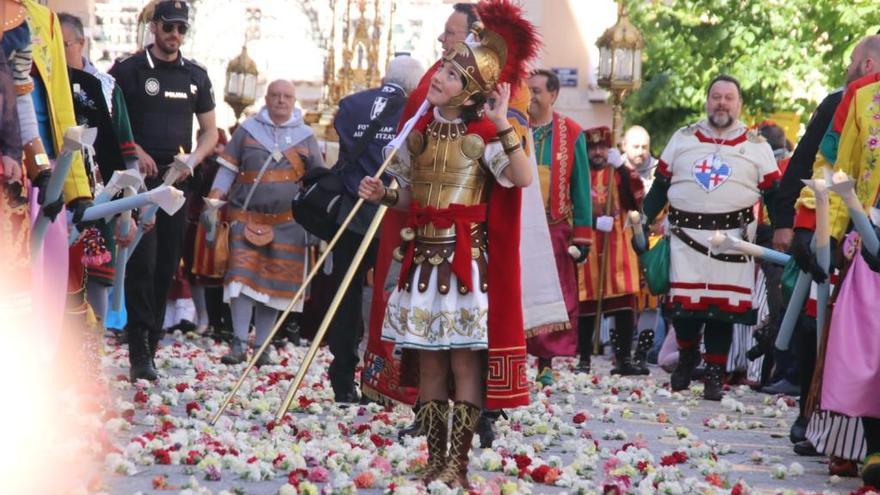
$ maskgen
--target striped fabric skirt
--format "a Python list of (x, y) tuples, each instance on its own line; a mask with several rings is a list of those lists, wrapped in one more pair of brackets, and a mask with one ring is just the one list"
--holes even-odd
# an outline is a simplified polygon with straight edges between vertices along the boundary
[(817, 451), (828, 456), (833, 456), (854, 461), (860, 461), (865, 457), (867, 449), (864, 439), (864, 433), (861, 419), (851, 417), (828, 411), (820, 410), (812, 415), (808, 424), (806, 434), (807, 439), (814, 445)]
[[(753, 361), (749, 361), (746, 356), (748, 350), (757, 343), (752, 334), (757, 325), (747, 325), (736, 323), (733, 328), (733, 337), (731, 347), (728, 354), (727, 369), (728, 373), (736, 371), (746, 371), (748, 380), (759, 381), (764, 360), (763, 356)], [(757, 312), (757, 320), (760, 324), (769, 314), (765, 276), (762, 270), (758, 270), (753, 295), (753, 306)]]
[[(307, 267), (306, 246), (307, 242), (305, 230), (294, 221), (274, 225), (274, 238), (272, 242), (262, 247), (254, 247), (243, 237), (244, 224), (240, 222), (233, 222), (230, 228), (229, 246), (230, 250), (229, 264), (224, 283), (224, 302), (243, 295), (274, 309), (285, 310), (303, 281)], [(297, 312), (302, 311), (302, 297), (292, 309)]]

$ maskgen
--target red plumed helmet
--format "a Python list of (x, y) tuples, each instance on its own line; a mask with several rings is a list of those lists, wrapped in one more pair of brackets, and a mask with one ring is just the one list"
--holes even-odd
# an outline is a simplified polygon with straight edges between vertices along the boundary
[(499, 82), (510, 83), (513, 88), (517, 87), (523, 78), (528, 77), (528, 63), (537, 53), (540, 43), (534, 26), (523, 17), (522, 8), (508, 0), (484, 0), (476, 5), (476, 13), (481, 20), (471, 27), (479, 37), (479, 41), (468, 41), (455, 44), (444, 57), (445, 61), (450, 62), (462, 76), (466, 83), (462, 91), (449, 102), (450, 105), (460, 105), (473, 95), (479, 93), (487, 94), (493, 90)]
[(510, 83), (512, 87), (516, 87), (522, 79), (528, 77), (529, 73), (528, 62), (532, 60), (537, 54), (541, 44), (537, 31), (532, 23), (524, 18), (522, 8), (509, 0), (484, 0), (476, 5), (476, 12), (485, 30), (495, 33), (504, 41), (506, 48), (506, 59), (498, 81)]

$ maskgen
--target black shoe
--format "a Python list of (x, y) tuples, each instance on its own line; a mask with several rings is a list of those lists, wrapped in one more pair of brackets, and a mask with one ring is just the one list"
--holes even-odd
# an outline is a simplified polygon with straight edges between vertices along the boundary
[(588, 355), (587, 359), (581, 358), (575, 366), (574, 371), (577, 373), (581, 373), (590, 374), (592, 370), (591, 369), (591, 361)]
[(633, 366), (631, 358), (627, 355), (620, 355), (615, 358), (616, 362), (616, 366), (609, 372), (613, 375), (628, 376), (641, 375), (638, 369)]
[(671, 375), (670, 380), (670, 386), (672, 391), (679, 391), (688, 389), (691, 381), (694, 369), (700, 363), (700, 356), (698, 348), (694, 347), (686, 349), (680, 349), (679, 354), (679, 360), (675, 369)]
[(791, 426), (789, 435), (790, 441), (794, 444), (807, 440), (806, 437), (807, 422), (806, 418), (799, 416), (796, 420)]
[(295, 346), (301, 346), (301, 326), (297, 318), (289, 316), (285, 322), (284, 331), (285, 336), (287, 340)]
[(538, 372), (540, 373), (541, 372), (545, 369), (552, 369), (552, 358), (543, 358), (539, 357), (537, 361)]
[(147, 329), (135, 329), (127, 328), (126, 331), (128, 339), (130, 370), (129, 376), (132, 383), (139, 379), (144, 379), (150, 381), (154, 381), (159, 378), (158, 374), (152, 363), (147, 342)]
[(631, 376), (637, 374), (636, 370), (632, 365), (632, 357), (631, 359), (633, 331), (631, 327), (624, 329), (619, 329), (615, 328), (611, 333), (611, 343), (616, 366), (611, 371), (611, 375)]
[(211, 336), (216, 343), (224, 342), (231, 343), (234, 337), (234, 333), (228, 327), (224, 325), (210, 326), (207, 334)]
[(706, 375), (704, 379), (704, 386), (703, 397), (705, 400), (720, 401), (723, 397), (723, 365), (717, 364), (706, 364)]
[(341, 406), (348, 406), (358, 404), (360, 400), (360, 397), (357, 391), (353, 389), (340, 393), (336, 393), (334, 398), (335, 402)]
[(268, 348), (260, 355), (255, 364), (256, 367), (260, 367), (264, 366), (273, 365), (274, 363), (270, 357)]
[(398, 431), (398, 440), (402, 441), (405, 436), (420, 436), (424, 435), (420, 418), (419, 410), (422, 408), (418, 400), (412, 408), (415, 416), (413, 422), (409, 425), (403, 428)]
[(775, 395), (779, 394), (796, 397), (801, 395), (801, 390), (799, 386), (790, 382), (786, 379), (782, 379), (778, 381), (762, 388), (760, 392), (768, 394)]
[(423, 433), (421, 425), (418, 421), (414, 420), (411, 424), (403, 428), (398, 431), (398, 438), (401, 442), (404, 437), (411, 436), (419, 436), (423, 435)]
[(648, 353), (654, 345), (654, 330), (650, 329), (645, 329), (639, 335), (636, 349), (633, 358), (633, 366), (637, 372), (638, 375), (649, 375), (650, 373), (648, 366)]
[(148, 345), (149, 357), (153, 367), (156, 369), (159, 369), (156, 365), (155, 359), (160, 343), (165, 335), (165, 330), (160, 330), (158, 331), (153, 331), (149, 332), (148, 339)]
[(804, 456), (822, 456), (823, 454), (819, 453), (815, 448), (813, 444), (808, 440), (804, 440), (794, 444), (793, 450), (797, 455)]
[(236, 338), (234, 338), (229, 352), (225, 355), (221, 357), (221, 363), (227, 365), (236, 365), (247, 361), (247, 357), (244, 343)]
[(483, 411), (478, 420), (476, 428), (476, 434), (479, 436), (481, 448), (491, 448), (496, 436), (494, 429), (494, 420), (488, 415), (486, 411)]
[(172, 326), (167, 329), (169, 331), (181, 330), (184, 333), (195, 331), (197, 327), (194, 323), (186, 319), (181, 319), (177, 324)]

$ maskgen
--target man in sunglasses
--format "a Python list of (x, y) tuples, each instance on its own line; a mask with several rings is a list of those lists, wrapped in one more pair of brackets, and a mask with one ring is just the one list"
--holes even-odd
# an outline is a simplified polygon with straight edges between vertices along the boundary
[[(218, 138), (215, 120), (212, 86), (205, 68), (182, 56), (179, 50), (189, 26), (187, 3), (181, 0), (170, 0), (156, 4), (150, 27), (155, 42), (136, 54), (117, 62), (110, 71), (125, 96), (140, 166), (149, 188), (159, 186), (180, 148), (190, 154), (189, 163), (195, 165), (212, 153)], [(156, 380), (157, 374), (152, 361), (162, 334), (166, 298), (181, 256), (185, 226), (185, 207), (171, 217), (160, 211), (156, 217), (156, 227), (145, 234), (128, 262), (125, 288), (128, 323), (126, 329), (129, 346), (132, 379)], [(193, 149), (193, 115), (195, 115), (201, 131), (197, 146)]]

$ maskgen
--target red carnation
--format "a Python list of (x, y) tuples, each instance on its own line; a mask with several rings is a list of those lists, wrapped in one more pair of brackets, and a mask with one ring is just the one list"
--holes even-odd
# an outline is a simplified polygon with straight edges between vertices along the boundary
[(603, 492), (602, 490), (603, 495), (622, 495), (622, 490), (618, 485), (612, 484), (607, 484), (603, 486)]
[(153, 449), (153, 455), (155, 460), (157, 464), (166, 465), (170, 465), (171, 463), (170, 453), (168, 449)]
[(530, 457), (524, 454), (519, 454), (514, 456), (514, 459), (519, 470), (522, 470), (529, 466), (532, 462)]
[(677, 451), (670, 454), (662, 457), (660, 465), (665, 466), (671, 466), (686, 463), (688, 459), (686, 452)]
[(148, 401), (149, 397), (143, 390), (139, 390), (135, 393), (134, 398), (134, 402), (140, 404), (144, 404)]
[(370, 441), (378, 448), (391, 445), (393, 442), (389, 440), (383, 438), (376, 433), (370, 435)]
[(573, 418), (573, 422), (576, 424), (581, 424), (587, 421), (588, 417), (586, 413), (584, 412), (578, 412)]
[(550, 470), (549, 466), (545, 465), (541, 465), (531, 471), (531, 477), (534, 482), (539, 483), (544, 483), (548, 472)]
[(182, 393), (189, 387), (187, 383), (183, 382), (176, 384), (176, 386), (175, 387), (178, 393)]
[(200, 405), (196, 402), (192, 401), (187, 403), (185, 407), (186, 409), (186, 413), (189, 417), (193, 415), (195, 411), (200, 411), (201, 409)]

